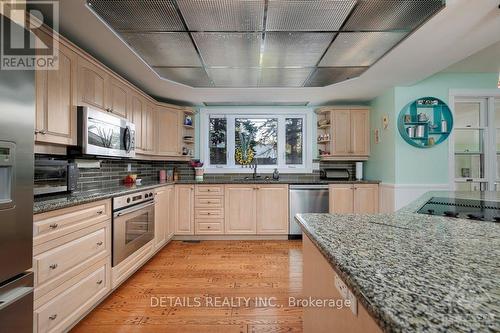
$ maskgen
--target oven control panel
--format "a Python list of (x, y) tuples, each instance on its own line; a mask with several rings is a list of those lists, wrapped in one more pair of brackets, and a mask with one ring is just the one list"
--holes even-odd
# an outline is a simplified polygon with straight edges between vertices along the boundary
[(127, 207), (135, 205), (142, 202), (151, 201), (154, 199), (154, 194), (152, 190), (137, 192), (117, 197), (113, 198), (113, 211), (119, 210)]

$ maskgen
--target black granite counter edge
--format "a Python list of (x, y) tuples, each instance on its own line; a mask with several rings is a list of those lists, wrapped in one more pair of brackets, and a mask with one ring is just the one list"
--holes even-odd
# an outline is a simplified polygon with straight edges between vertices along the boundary
[(334, 180), (295, 180), (291, 179), (281, 180), (251, 180), (253, 179), (244, 180), (218, 179), (210, 180), (199, 181), (193, 180), (181, 180), (174, 183), (179, 184), (240, 184), (287, 184), (291, 185), (298, 184), (380, 184), (380, 181), (376, 180), (348, 180), (344, 181)]
[(295, 217), (301, 226), (304, 233), (313, 243), (323, 256), (329, 263), (332, 268), (339, 276), (354, 294), (356, 296), (357, 300), (361, 302), (368, 312), (384, 332), (395, 332), (399, 331), (396, 329), (397, 323), (390, 321), (379, 312), (376, 306), (373, 305), (361, 291), (361, 287), (351, 278), (351, 273), (342, 266), (329, 251), (327, 251), (311, 230), (310, 230), (306, 221), (299, 216)]

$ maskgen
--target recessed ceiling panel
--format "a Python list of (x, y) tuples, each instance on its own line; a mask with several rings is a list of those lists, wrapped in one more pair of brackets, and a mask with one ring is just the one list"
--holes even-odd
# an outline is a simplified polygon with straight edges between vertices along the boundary
[(335, 34), (333, 33), (285, 32), (267, 32), (265, 35), (264, 50), (262, 60), (262, 67), (288, 67), (292, 66), (311, 67), (316, 65), (332, 40)]
[(203, 59), (205, 65), (210, 66), (247, 67), (254, 67), (259, 66), (260, 50), (261, 47), (262, 33), (191, 33), (195, 41)]
[(413, 30), (419, 25), (442, 8), (444, 8), (444, 2), (441, 0), (360, 0), (353, 13), (343, 30), (354, 31), (407, 30)]
[(122, 33), (120, 34), (127, 43), (151, 66), (173, 66), (177, 67), (188, 66), (202, 66), (201, 61), (191, 40), (187, 32), (172, 32), (170, 33)]
[(360, 76), (360, 75), (369, 68), (365, 67), (319, 67), (314, 72), (309, 80), (306, 84), (307, 87), (321, 87), (326, 86), (350, 79)]
[(213, 85), (206, 72), (204, 68), (200, 67), (183, 68), (167, 67), (155, 67), (154, 70), (162, 77), (166, 79), (184, 84), (189, 86), (196, 87), (212, 87)]
[(259, 82), (260, 74), (260, 70), (257, 68), (210, 68), (206, 70), (212, 79), (216, 87), (257, 87)]
[(180, 18), (172, 1), (168, 0), (89, 0), (87, 3), (91, 9), (116, 31), (128, 30), (141, 31), (181, 31), (185, 30), (184, 26)]
[(177, 0), (178, 5), (183, 16), (190, 31), (262, 31), (264, 18), (264, 0)]
[(358, 33), (341, 33), (337, 36), (320, 63), (320, 66), (326, 67), (341, 66), (369, 66), (374, 63), (401, 40), (406, 36), (407, 32), (362, 32)]
[(352, 9), (356, 2), (355, 0), (269, 0), (268, 7), (266, 29), (268, 31), (338, 31)]
[(311, 73), (314, 68), (263, 68), (261, 74), (261, 78), (259, 86), (264, 87), (302, 87), (309, 77)]

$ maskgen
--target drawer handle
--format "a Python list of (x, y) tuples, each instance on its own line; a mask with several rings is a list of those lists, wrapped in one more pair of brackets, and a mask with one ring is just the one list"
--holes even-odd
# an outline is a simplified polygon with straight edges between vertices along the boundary
[(103, 245), (103, 241), (100, 241), (96, 243), (98, 246), (102, 246)]
[(55, 270), (58, 266), (58, 264), (51, 264), (49, 267), (50, 269)]
[(99, 285), (101, 285), (103, 282), (103, 280), (98, 280), (97, 283)]
[(58, 226), (58, 224), (56, 223), (52, 224), (51, 224), (48, 226), (52, 229), (56, 229)]
[(97, 212), (98, 215), (102, 215), (103, 213), (103, 211), (101, 210)]
[(55, 320), (57, 318), (57, 314), (52, 314), (54, 315), (49, 316), (50, 321), (51, 320)]

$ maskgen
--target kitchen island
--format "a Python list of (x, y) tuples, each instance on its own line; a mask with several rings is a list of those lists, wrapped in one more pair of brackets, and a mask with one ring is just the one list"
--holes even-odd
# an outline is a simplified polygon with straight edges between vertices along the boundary
[[(429, 199), (434, 196), (495, 201), (500, 201), (500, 194), (493, 193), (430, 192), (406, 207), (392, 214), (360, 215), (302, 214), (296, 217), (304, 232), (304, 296), (321, 297), (317, 290), (323, 291), (325, 296), (335, 295), (335, 274), (339, 277), (357, 299), (358, 308), (355, 316), (349, 309), (345, 311), (304, 308), (304, 332), (317, 332), (318, 322), (322, 323), (322, 331), (332, 328), (342, 331), (429, 332), (495, 332), (500, 330), (500, 225), (496, 223), (417, 214), (417, 210)], [(331, 272), (331, 279), (321, 276), (321, 266), (323, 262)], [(316, 274), (306, 274), (309, 268), (319, 270)]]

